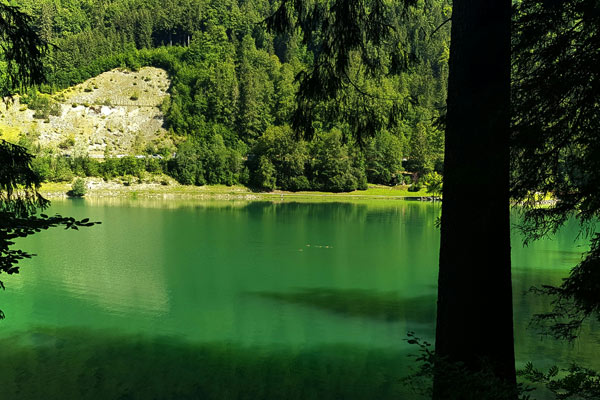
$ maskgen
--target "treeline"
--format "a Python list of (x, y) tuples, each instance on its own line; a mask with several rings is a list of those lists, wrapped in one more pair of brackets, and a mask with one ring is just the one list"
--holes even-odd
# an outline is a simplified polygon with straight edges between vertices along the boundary
[(88, 156), (68, 157), (59, 157), (48, 155), (38, 155), (32, 162), (32, 169), (45, 181), (57, 182), (70, 181), (76, 176), (85, 177), (101, 177), (108, 180), (118, 177), (135, 178), (141, 180), (145, 178), (147, 173), (152, 174), (166, 173), (168, 170), (168, 164), (165, 160), (148, 157), (142, 158), (138, 158), (134, 156), (128, 156), (119, 158), (113, 157), (108, 157), (101, 161)]
[[(397, 34), (408, 41), (407, 52), (417, 60), (403, 73), (370, 77), (362, 60), (357, 57), (350, 72), (347, 86), (336, 101), (325, 101), (314, 107), (310, 123), (315, 133), (314, 137), (299, 140), (290, 129), (295, 108), (296, 76), (311, 65), (316, 44), (303, 44), (299, 32), (277, 36), (267, 31), (263, 21), (275, 7), (270, 1), (154, 0), (73, 1), (69, 0), (18, 0), (17, 4), (36, 17), (41, 34), (53, 44), (47, 59), (47, 84), (39, 90), (50, 92), (76, 84), (116, 67), (135, 69), (148, 65), (166, 69), (171, 79), (170, 100), (162, 104), (167, 126), (174, 135), (185, 137), (174, 158), (164, 170), (183, 183), (199, 185), (209, 183), (242, 183), (266, 189), (279, 188), (291, 190), (309, 189), (342, 191), (366, 187), (366, 181), (390, 185), (402, 182), (402, 170), (408, 170), (419, 176), (435, 170), (440, 171), (443, 159), (443, 134), (436, 124), (445, 103), (449, 33), (447, 25), (430, 35), (450, 14), (449, 5), (443, 0), (435, 1), (428, 12), (415, 13), (410, 22), (397, 28)], [(352, 141), (356, 128), (370, 132), (361, 144)], [(385, 50), (379, 50), (382, 59), (386, 59)]]

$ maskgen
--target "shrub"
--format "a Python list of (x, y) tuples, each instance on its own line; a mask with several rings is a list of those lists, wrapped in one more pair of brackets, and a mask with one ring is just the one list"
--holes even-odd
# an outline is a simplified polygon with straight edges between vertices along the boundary
[(133, 156), (127, 156), (117, 160), (117, 174), (123, 176), (129, 175), (134, 176), (141, 178), (143, 174), (145, 167), (145, 160), (138, 159)]
[(74, 135), (70, 135), (58, 144), (58, 147), (62, 149), (67, 149), (74, 146), (75, 144), (75, 139)]
[(124, 186), (130, 186), (134, 183), (135, 179), (133, 176), (129, 175), (126, 175), (121, 178), (121, 181)]
[(31, 165), (33, 171), (39, 176), (42, 181), (47, 181), (51, 179), (53, 173), (51, 168), (50, 159), (47, 157), (37, 157), (32, 160)]
[(30, 98), (28, 106), (30, 109), (35, 110), (34, 118), (39, 119), (48, 119), (49, 115), (57, 116), (61, 116), (61, 106), (51, 98), (49, 96), (36, 94)]
[(67, 182), (73, 179), (74, 175), (70, 167), (69, 163), (65, 157), (57, 157), (53, 159), (53, 169), (54, 173), (51, 181), (60, 182)]
[(84, 179), (80, 178), (77, 178), (72, 185), (72, 189), (71, 190), (67, 192), (67, 195), (71, 197), (83, 197), (86, 193), (86, 187)]
[(432, 194), (434, 196), (439, 196), (442, 192), (442, 187), (443, 183), (442, 180), (442, 176), (436, 172), (432, 172), (425, 175), (423, 179), (425, 185), (428, 193)]
[(58, 103), (52, 103), (49, 110), (49, 114), (53, 116), (61, 116), (62, 113), (62, 109), (60, 104)]
[(409, 192), (417, 192), (421, 190), (422, 188), (421, 184), (419, 183), (413, 183), (408, 189)]

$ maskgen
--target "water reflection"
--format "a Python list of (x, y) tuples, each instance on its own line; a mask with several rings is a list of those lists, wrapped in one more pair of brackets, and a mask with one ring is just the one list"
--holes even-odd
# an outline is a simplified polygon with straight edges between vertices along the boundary
[[(10, 317), (2, 323), (1, 348), (10, 350), (0, 354), (0, 387), (8, 386), (13, 398), (38, 398), (46, 386), (51, 399), (65, 389), (74, 398), (160, 398), (245, 398), (244, 386), (254, 398), (383, 398), (396, 394), (396, 372), (411, 364), (403, 355), (410, 347), (402, 340), (408, 330), (427, 340), (433, 340), (439, 233), (434, 224), (440, 209), (425, 203), (394, 201), (331, 203), (216, 201), (209, 202), (148, 200), (92, 199), (79, 202), (55, 201), (51, 212), (103, 221), (102, 225), (78, 232), (46, 231), (20, 242), (19, 246), (41, 256), (24, 262), (20, 276), (12, 277), (2, 297), (2, 308)], [(548, 309), (549, 300), (526, 293), (532, 285), (559, 283), (585, 250), (585, 240), (575, 241), (577, 226), (568, 225), (555, 240), (543, 240), (523, 249), (517, 234), (513, 241), (514, 289), (517, 357), (520, 363), (533, 360), (541, 366), (579, 361), (590, 367), (600, 367), (595, 357), (598, 347), (598, 327), (585, 326), (585, 337), (574, 346), (543, 339), (528, 327), (532, 314)], [(465, 258), (469, 256), (469, 242), (464, 243)]]
[[(35, 324), (47, 324), (59, 327), (83, 326), (91, 328), (108, 328), (129, 333), (177, 335), (196, 342), (226, 340), (245, 345), (315, 345), (343, 343), (398, 349), (405, 345), (400, 339), (409, 330), (421, 329), (431, 335), (432, 297), (422, 305), (417, 300), (426, 293), (432, 294), (431, 284), (435, 281), (437, 252), (421, 250), (424, 242), (437, 248), (437, 232), (428, 226), (435, 218), (427, 204), (399, 202), (369, 204), (364, 203), (177, 202), (139, 201), (116, 199), (81, 201), (54, 201), (52, 212), (103, 221), (102, 225), (77, 232), (45, 232), (22, 241), (23, 247), (41, 255), (24, 263), (20, 280), (27, 283), (19, 290), (15, 286), (3, 307), (11, 316), (7, 331), (24, 330)], [(310, 307), (297, 307), (286, 294), (300, 301), (297, 287), (308, 288), (329, 287), (328, 298), (338, 304), (337, 309), (325, 313), (314, 304)], [(347, 318), (360, 312), (359, 303), (367, 298), (373, 317)], [(279, 301), (266, 300), (266, 293), (281, 294)], [(406, 298), (394, 297), (390, 293), (401, 293)], [(404, 308), (393, 312), (394, 303)], [(262, 297), (247, 293), (264, 293)], [(362, 307), (363, 316), (370, 311)]]
[(161, 232), (164, 219), (157, 215), (151, 216), (154, 229), (142, 228), (131, 223), (117, 223), (106, 216), (111, 213), (101, 212), (94, 217), (106, 223), (78, 232), (59, 230), (41, 233), (23, 241), (25, 248), (31, 248), (40, 255), (25, 264), (19, 279), (23, 281), (33, 298), (44, 297), (51, 303), (56, 301), (47, 297), (60, 293), (80, 302), (87, 302), (114, 313), (132, 313), (162, 314), (168, 311), (169, 301), (164, 268), (154, 268), (157, 262), (168, 262), (163, 257), (160, 245), (164, 238)]
[(174, 338), (150, 338), (133, 335), (119, 335), (109, 332), (84, 329), (43, 329), (39, 329), (0, 340), (0, 384), (3, 398), (60, 400), (71, 399), (244, 399), (250, 400), (271, 399), (305, 400), (310, 399), (391, 399), (406, 398), (407, 393), (399, 378), (407, 374), (407, 369), (399, 366), (397, 359), (406, 359), (406, 354), (352, 346), (337, 345), (298, 349), (283, 348), (247, 347), (220, 342), (194, 345)]

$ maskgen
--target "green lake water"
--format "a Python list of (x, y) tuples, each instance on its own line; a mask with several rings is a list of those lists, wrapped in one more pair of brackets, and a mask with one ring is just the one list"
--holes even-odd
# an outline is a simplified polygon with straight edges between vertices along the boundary
[[(405, 342), (407, 331), (432, 342), (434, 331), (439, 230), (434, 227), (440, 206), (428, 203), (393, 201), (338, 203), (212, 202), (106, 199), (55, 201), (50, 212), (102, 221), (101, 225), (75, 232), (54, 229), (20, 241), (18, 246), (39, 256), (22, 262), (20, 275), (3, 276), (7, 290), (0, 294), (0, 306), (8, 317), (0, 323), (0, 399), (379, 399), (418, 398), (400, 378), (410, 372), (417, 349)], [(525, 292), (533, 285), (560, 282), (586, 249), (584, 239), (576, 240), (578, 226), (571, 222), (553, 240), (544, 240), (523, 248), (518, 233), (513, 236), (513, 282), (518, 366), (532, 360), (540, 368), (574, 361), (599, 369), (600, 334), (596, 326), (585, 325), (581, 339), (571, 345), (541, 337), (529, 323), (532, 314), (548, 309), (548, 300)], [(464, 240), (464, 256), (469, 257), (469, 237)]]

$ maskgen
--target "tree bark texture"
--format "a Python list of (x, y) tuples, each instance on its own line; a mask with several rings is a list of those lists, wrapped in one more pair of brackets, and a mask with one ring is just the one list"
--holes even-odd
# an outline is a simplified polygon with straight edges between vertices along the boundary
[[(475, 372), (488, 365), (496, 376), (510, 385), (516, 385), (515, 371), (510, 248), (509, 195), (510, 53), (510, 34), (511, 0), (454, 0), (453, 5), (447, 110), (444, 176), (436, 338), (436, 354), (452, 362), (463, 362), (468, 369)], [(449, 398), (446, 391), (454, 389), (440, 384), (440, 379), (434, 377), (434, 399)]]

